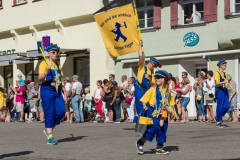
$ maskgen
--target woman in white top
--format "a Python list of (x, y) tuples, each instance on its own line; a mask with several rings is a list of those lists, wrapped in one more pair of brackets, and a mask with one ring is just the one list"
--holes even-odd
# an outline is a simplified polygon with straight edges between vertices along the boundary
[(101, 94), (102, 90), (102, 82), (103, 81), (99, 80), (97, 82), (97, 87), (94, 93), (94, 100), (96, 107), (97, 112), (100, 116), (104, 118), (103, 110), (102, 106), (103, 107)]
[(183, 84), (182, 89), (177, 89), (175, 90), (181, 92), (181, 100), (182, 110), (183, 118), (181, 122), (184, 123), (188, 122), (188, 112), (187, 105), (189, 104), (190, 100), (190, 90), (191, 88), (189, 84), (190, 84), (190, 81), (188, 77), (184, 77), (186, 78), (183, 78)]
[[(131, 76), (128, 80), (128, 86), (124, 87), (124, 91), (126, 95), (125, 103), (127, 108), (128, 115), (129, 117), (127, 122), (130, 123), (132, 123), (134, 118), (134, 112), (135, 98), (134, 96), (135, 88), (133, 84), (134, 80), (133, 76), (132, 78)], [(131, 102), (129, 101), (131, 98)], [(126, 100), (127, 99), (129, 100)]]
[[(215, 121), (213, 119), (213, 108), (212, 108), (214, 100), (215, 89), (215, 85), (214, 80), (212, 77), (213, 76), (213, 72), (211, 71), (207, 71), (207, 78), (203, 85), (204, 97), (205, 97), (204, 100), (205, 98), (204, 105), (208, 106), (207, 107), (208, 117), (208, 121), (206, 122), (211, 122)], [(212, 100), (209, 99), (213, 98), (212, 99)]]

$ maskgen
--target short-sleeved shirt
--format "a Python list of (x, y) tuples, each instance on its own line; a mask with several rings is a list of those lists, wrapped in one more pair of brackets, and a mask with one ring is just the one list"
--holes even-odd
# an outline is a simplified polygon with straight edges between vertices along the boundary
[[(60, 65), (56, 63), (52, 62), (50, 66), (51, 66), (50, 69), (49, 73), (47, 75), (43, 81), (43, 82), (50, 81), (48, 82), (53, 82), (54, 80), (54, 76), (55, 78), (56, 74), (55, 70), (57, 70), (57, 73), (61, 74), (60, 75), (59, 79), (60, 78), (61, 81), (61, 78), (63, 75), (62, 69)], [(44, 61), (42, 61), (39, 66), (39, 74), (44, 74), (46, 71), (47, 67), (47, 63)], [(61, 83), (60, 81), (59, 83)]]
[[(142, 79), (144, 75), (145, 71), (144, 63), (143, 63), (139, 65), (138, 68), (137, 78), (139, 83), (141, 84), (142, 83)], [(147, 67), (146, 66), (147, 69), (146, 74), (151, 75), (152, 81), (154, 84), (155, 82), (154, 73)]]
[(78, 81), (76, 82), (74, 82), (73, 85), (72, 89), (76, 89), (75, 95), (76, 94), (80, 95), (82, 90), (82, 84)]
[(192, 13), (192, 17), (194, 18), (195, 18), (195, 22), (200, 22), (201, 21), (201, 17), (202, 17), (200, 12), (196, 11), (195, 12), (195, 17), (194, 17), (194, 13)]
[(19, 81), (18, 79), (20, 86), (25, 86), (25, 80), (24, 82), (23, 78), (19, 78)]
[(34, 88), (31, 88), (28, 94), (28, 100), (32, 99), (32, 96), (38, 93)]
[[(214, 74), (214, 78), (215, 82), (223, 82), (224, 81), (221, 77), (219, 72), (217, 72)], [(223, 73), (226, 79), (226, 73), (224, 71)], [(223, 86), (221, 85), (216, 85), (216, 87)]]
[(20, 86), (17, 92), (18, 93), (22, 93), (22, 95), (16, 95), (16, 102), (21, 102), (19, 103), (24, 104), (25, 100), (25, 96), (24, 87), (22, 86)]
[[(129, 87), (127, 88), (131, 90), (129, 91), (135, 91), (135, 89), (134, 84), (132, 87)], [(127, 92), (126, 95), (127, 97), (132, 98), (134, 95), (135, 94), (131, 95), (131, 94)]]
[[(85, 95), (85, 98), (88, 99), (92, 99), (92, 97), (90, 93), (89, 93)], [(91, 101), (85, 100), (85, 103), (91, 106)]]

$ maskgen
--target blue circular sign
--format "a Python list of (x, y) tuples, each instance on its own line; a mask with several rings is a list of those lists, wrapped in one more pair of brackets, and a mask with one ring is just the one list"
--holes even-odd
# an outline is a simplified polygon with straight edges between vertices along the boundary
[(183, 38), (184, 46), (188, 46), (191, 47), (197, 45), (199, 41), (199, 37), (196, 33), (192, 32), (190, 32), (186, 34)]

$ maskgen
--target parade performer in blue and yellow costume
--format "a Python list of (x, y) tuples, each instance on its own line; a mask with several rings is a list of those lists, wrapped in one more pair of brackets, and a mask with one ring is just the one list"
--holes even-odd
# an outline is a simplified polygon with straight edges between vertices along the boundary
[(145, 66), (144, 67), (144, 62), (145, 60), (141, 49), (142, 41), (139, 42), (139, 48), (138, 53), (139, 59), (138, 66), (137, 81), (136, 79), (134, 83), (135, 91), (135, 97), (136, 111), (138, 115), (139, 115), (143, 107), (142, 101), (141, 103), (140, 100), (149, 88), (155, 84), (154, 74), (153, 70), (155, 69), (153, 68), (161, 67), (161, 65), (156, 58), (150, 58), (150, 59), (149, 63)]
[(155, 72), (156, 85), (150, 88), (144, 95), (140, 100), (144, 105), (144, 106), (141, 111), (145, 112), (144, 115), (148, 117), (153, 119), (153, 124), (147, 126), (146, 130), (141, 139), (139, 139), (136, 143), (137, 150), (139, 154), (143, 154), (143, 146), (144, 144), (147, 140), (151, 142), (154, 138), (156, 136), (157, 145), (156, 146), (156, 154), (168, 154), (169, 152), (163, 150), (163, 145), (166, 141), (166, 134), (168, 127), (168, 122), (167, 113), (171, 113), (169, 111), (169, 107), (175, 105), (175, 101), (173, 96), (171, 94), (170, 87), (169, 89), (168, 81), (170, 80), (170, 76), (169, 73), (163, 70), (159, 70)]
[[(226, 84), (228, 82), (226, 79), (226, 73), (223, 71), (227, 69), (226, 68), (227, 62), (224, 60), (220, 60), (217, 64), (218, 68), (219, 66), (219, 71), (218, 71), (214, 74), (215, 86), (215, 94), (217, 103), (216, 114), (216, 127), (219, 128), (224, 128), (224, 127), (221, 122), (222, 122), (222, 118), (227, 112), (230, 107), (229, 97)], [(222, 77), (223, 75), (225, 77)], [(222, 73), (222, 76), (221, 75)]]
[(56, 61), (57, 58), (60, 51), (60, 48), (56, 45), (51, 44), (47, 49), (48, 54), (50, 59), (46, 59), (40, 63), (39, 68), (39, 72), (38, 79), (42, 82), (40, 94), (44, 108), (45, 122), (45, 127), (44, 132), (47, 137), (47, 144), (55, 145), (58, 142), (54, 139), (53, 134), (53, 130), (55, 126), (60, 124), (61, 119), (63, 118), (65, 113), (64, 100), (62, 96), (62, 85), (63, 83), (61, 78), (63, 74), (61, 67)]

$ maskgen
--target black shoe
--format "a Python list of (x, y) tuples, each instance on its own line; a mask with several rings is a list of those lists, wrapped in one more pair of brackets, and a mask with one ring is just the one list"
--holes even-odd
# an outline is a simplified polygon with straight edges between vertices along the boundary
[(221, 124), (222, 123), (217, 123), (219, 124), (216, 124), (216, 128), (224, 128), (226, 127)]
[(161, 154), (165, 155), (169, 154), (169, 152), (162, 149), (158, 149), (157, 151), (156, 149), (156, 154)]
[(141, 146), (138, 142), (137, 140), (135, 143), (136, 144), (137, 152), (142, 155), (144, 154), (143, 147), (144, 146)]

